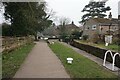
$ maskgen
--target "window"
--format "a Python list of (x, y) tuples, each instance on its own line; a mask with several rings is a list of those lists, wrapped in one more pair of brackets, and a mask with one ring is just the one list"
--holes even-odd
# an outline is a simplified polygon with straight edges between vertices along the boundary
[(92, 28), (92, 30), (95, 30), (96, 29), (96, 25), (93, 25)]

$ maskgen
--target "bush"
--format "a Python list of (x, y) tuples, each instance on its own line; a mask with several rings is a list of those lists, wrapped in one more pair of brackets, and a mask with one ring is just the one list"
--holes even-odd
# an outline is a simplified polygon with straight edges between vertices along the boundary
[(7, 24), (4, 23), (2, 26), (2, 36), (11, 36), (11, 26)]
[(79, 39), (79, 36), (80, 38), (83, 32), (82, 30), (81, 32), (74, 30), (76, 31), (72, 32), (72, 35), (74, 39)]
[(67, 34), (66, 33), (62, 33), (62, 35), (61, 33), (59, 38), (61, 39), (65, 39), (66, 36), (67, 38)]
[[(78, 42), (74, 41), (70, 43), (71, 45), (85, 51), (89, 53), (102, 59), (104, 59), (104, 55), (107, 50), (105, 49), (103, 49), (92, 46), (80, 43)], [(120, 60), (119, 56), (116, 56), (116, 61), (115, 65), (120, 68), (120, 63), (119, 65)], [(112, 64), (112, 60), (110, 55), (108, 53), (107, 61), (111, 62)], [(117, 52), (112, 52), (114, 54)]]
[(83, 40), (87, 40), (89, 36), (88, 35), (84, 35), (83, 38)]
[(113, 40), (113, 44), (117, 44), (118, 46), (120, 39), (118, 37), (114, 37)]

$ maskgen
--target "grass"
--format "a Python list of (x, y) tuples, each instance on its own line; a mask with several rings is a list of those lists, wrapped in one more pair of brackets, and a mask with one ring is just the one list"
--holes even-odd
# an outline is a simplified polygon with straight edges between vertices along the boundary
[(0, 79), (2, 79), (2, 54), (0, 52)]
[(105, 44), (101, 43), (97, 44), (93, 43), (89, 43), (86, 41), (80, 40), (76, 40), (76, 41), (81, 43), (86, 44), (97, 47), (107, 49), (114, 51), (118, 51), (119, 47), (119, 45), (113, 44), (109, 44), (109, 46), (105, 46)]
[[(72, 49), (67, 47), (68, 46), (63, 45), (60, 43), (55, 42), (57, 43), (53, 44), (50, 44), (49, 46), (55, 54), (56, 54), (63, 64), (66, 70), (71, 77), (72, 78), (117, 78), (117, 76), (109, 71), (110, 70), (107, 70), (101, 66), (100, 66), (96, 63), (81, 55), (77, 53)], [(66, 62), (66, 58), (68, 57), (72, 57), (74, 60), (73, 59), (73, 64), (69, 64)]]
[(14, 51), (13, 51), (9, 53), (3, 53), (2, 58), (2, 64), (3, 62), (2, 67), (2, 77), (5, 78), (12, 78), (15, 74), (17, 70), (18, 70), (20, 66), (23, 62), (25, 58), (31, 50), (35, 44), (33, 43), (29, 44), (27, 44), (22, 46)]

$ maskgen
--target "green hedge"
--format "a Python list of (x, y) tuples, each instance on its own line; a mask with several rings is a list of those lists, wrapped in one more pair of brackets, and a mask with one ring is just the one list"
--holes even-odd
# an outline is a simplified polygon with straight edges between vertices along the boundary
[[(103, 49), (96, 47), (84, 44), (74, 41), (73, 40), (70, 44), (73, 46), (85, 51), (89, 53), (102, 59), (104, 59), (105, 52), (108, 50), (104, 49)], [(120, 68), (120, 57), (118, 56), (116, 56), (116, 58), (115, 65)], [(107, 58), (107, 62), (108, 61), (112, 63), (112, 59), (110, 54), (108, 54)], [(117, 52), (112, 52), (114, 54)]]

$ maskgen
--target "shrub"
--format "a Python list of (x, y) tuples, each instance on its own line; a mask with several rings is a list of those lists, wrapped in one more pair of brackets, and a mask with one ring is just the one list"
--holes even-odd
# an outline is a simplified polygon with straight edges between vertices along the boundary
[(80, 32), (76, 30), (72, 32), (72, 35), (74, 39), (79, 39), (80, 36), (81, 38), (81, 36), (83, 32), (83, 31)]
[(113, 44), (118, 44), (120, 40), (118, 37), (114, 37), (113, 40)]
[(83, 38), (83, 40), (87, 40), (89, 36), (88, 35), (84, 35)]
[(62, 33), (62, 35), (61, 33), (59, 38), (64, 40), (67, 36), (67, 34), (66, 33)]
[(3, 23), (2, 28), (2, 36), (11, 36), (12, 32), (11, 34), (11, 26), (5, 23)]

